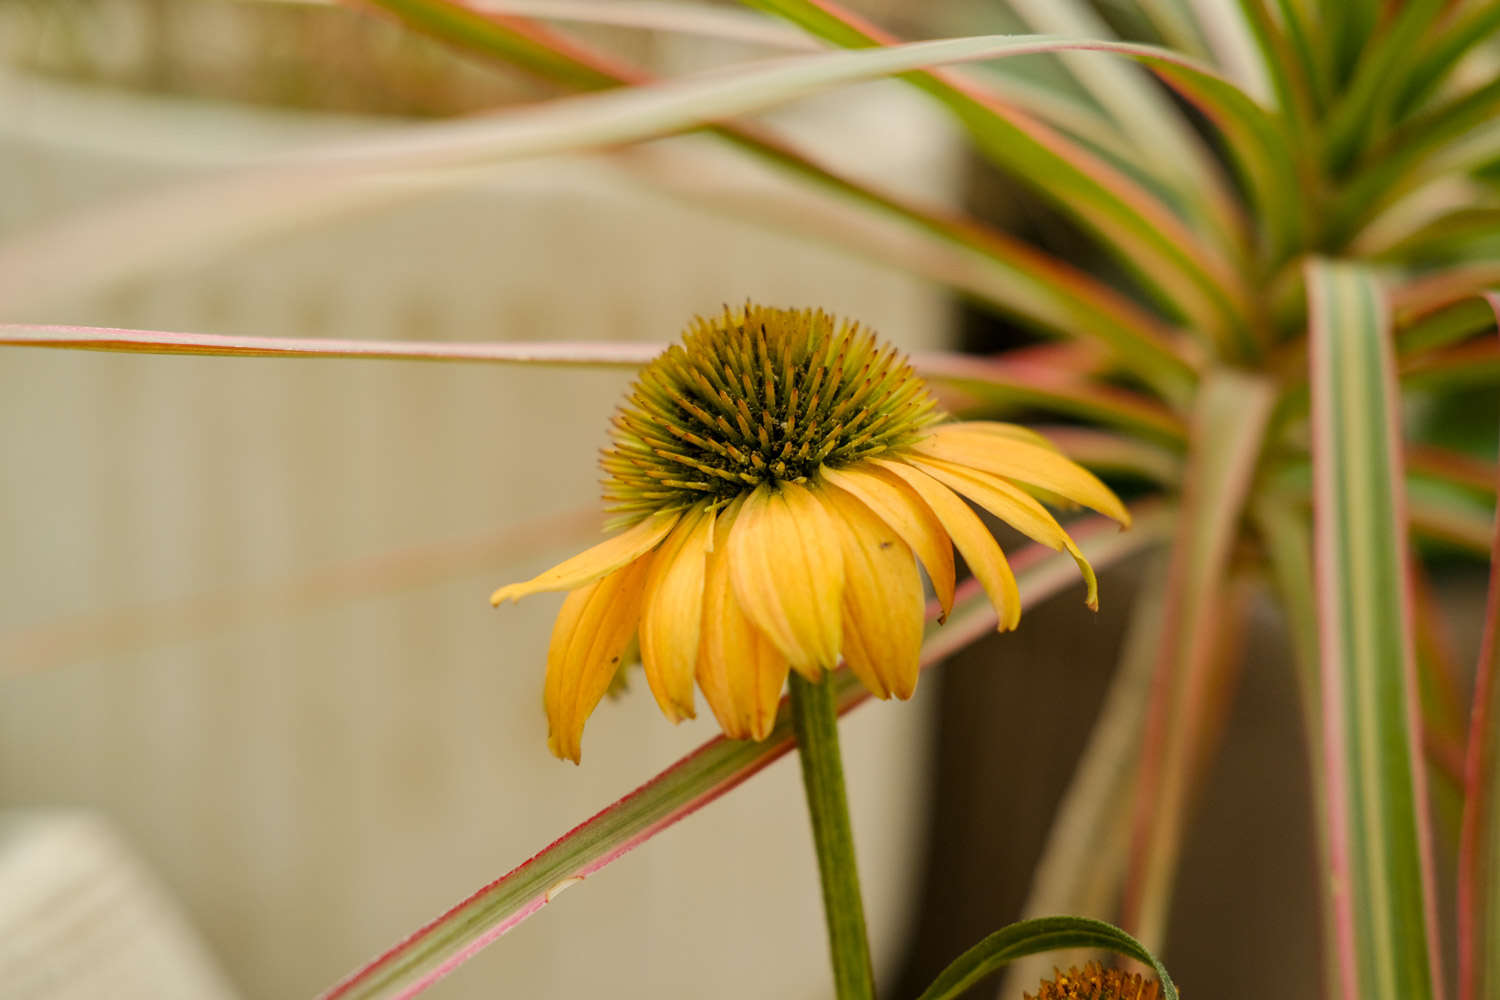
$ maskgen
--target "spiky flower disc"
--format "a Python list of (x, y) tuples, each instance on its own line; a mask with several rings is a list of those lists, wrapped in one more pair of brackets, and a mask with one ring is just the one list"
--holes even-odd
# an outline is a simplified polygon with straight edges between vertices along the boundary
[(822, 465), (838, 469), (916, 441), (935, 420), (936, 403), (902, 355), (853, 322), (838, 321), (821, 310), (768, 308), (749, 305), (710, 319), (696, 319), (683, 338), (645, 368), (627, 402), (615, 418), (613, 446), (603, 453), (604, 497), (625, 524), (658, 511), (729, 500), (768, 482), (806, 483)]
[(1042, 981), (1037, 995), (1025, 994), (1026, 1000), (1159, 1000), (1161, 995), (1159, 982), (1113, 969), (1103, 969), (1099, 964), (1090, 962), (1082, 971), (1073, 966), (1065, 973), (1054, 970), (1053, 979)]
[(987, 593), (1001, 630), (1017, 627), (1020, 615), (1018, 587), (1001, 549), (964, 497), (1043, 544), (1071, 553), (1085, 576), (1089, 606), (1096, 605), (1096, 580), (1082, 553), (1037, 497), (1083, 504), (1127, 524), (1130, 516), (1110, 490), (1031, 431), (1008, 424), (942, 422), (924, 383), (901, 356), (853, 323), (837, 321), (822, 311), (746, 307), (693, 323), (682, 341), (647, 366), (615, 420), (613, 445), (604, 452), (605, 496), (627, 529), (530, 580), (497, 589), (493, 603), (547, 590), (569, 590), (553, 630), (544, 695), (552, 751), (577, 762), (583, 726), (637, 640), (645, 676), (664, 714), (674, 721), (694, 716), (694, 687), (703, 692), (727, 736), (762, 740), (771, 730), (789, 669), (815, 680), (842, 660), (877, 697), (909, 698), (916, 687), (923, 631), (924, 595), (919, 566), (925, 570), (944, 616), (955, 601), (955, 546)]

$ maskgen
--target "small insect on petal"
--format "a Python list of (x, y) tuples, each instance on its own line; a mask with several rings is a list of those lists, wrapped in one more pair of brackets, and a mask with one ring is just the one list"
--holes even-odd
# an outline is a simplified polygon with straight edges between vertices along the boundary
[(879, 697), (909, 698), (914, 692), (920, 668), (924, 598), (915, 556), (898, 534), (851, 495), (832, 490), (825, 492), (840, 534), (844, 556), (843, 631), (845, 660), (864, 686)]
[(999, 477), (943, 461), (912, 458), (912, 464), (954, 490), (966, 496), (994, 515), (1036, 541), (1059, 551), (1066, 550), (1074, 559), (1087, 584), (1086, 604), (1096, 611), (1098, 606), (1097, 580), (1092, 567), (1068, 534), (1038, 501)]
[(931, 581), (941, 609), (940, 621), (945, 620), (952, 608), (955, 588), (955, 563), (952, 543), (941, 522), (926, 503), (903, 480), (871, 464), (869, 468), (823, 469), (821, 475), (827, 482), (855, 497), (894, 531), (917, 554)]
[(996, 611), (999, 631), (1013, 630), (1020, 623), (1020, 594), (1014, 575), (998, 544), (978, 516), (951, 490), (916, 468), (903, 462), (879, 459), (874, 462), (910, 485), (939, 519), (984, 589)]
[(637, 625), (650, 556), (646, 556), (568, 595), (555, 624), (549, 648), (544, 703), (549, 721), (549, 746), (555, 756), (578, 763), (581, 755), (581, 735), (585, 722), (610, 685)]

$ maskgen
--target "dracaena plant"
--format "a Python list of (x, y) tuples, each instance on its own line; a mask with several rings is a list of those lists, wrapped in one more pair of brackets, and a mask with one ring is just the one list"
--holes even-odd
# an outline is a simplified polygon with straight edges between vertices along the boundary
[[(794, 746), (802, 748), (840, 997), (872, 994), (838, 766), (835, 716), (870, 696), (909, 695), (919, 670), (993, 629), (1068, 580), (1047, 548), (1065, 548), (1087, 572), (1149, 547), (1166, 550), (1168, 571), (1142, 595), (1167, 625), (1141, 657), (1153, 679), (1150, 698), (1129, 706), (1131, 779), (1068, 802), (1047, 862), (1065, 872), (1094, 864), (1078, 829), (1121, 811), (1132, 817), (1128, 862), (1104, 873), (1121, 898), (1116, 927), (1070, 916), (1036, 919), (1001, 930), (958, 958), (924, 996), (951, 997), (1021, 954), (1076, 944), (1110, 948), (1154, 965), (1158, 985), (1093, 968), (1042, 984), (1041, 996), (1176, 995), (1156, 960), (1190, 803), (1216, 739), (1252, 588), (1264, 586), (1279, 603), (1293, 640), (1319, 822), (1326, 995), (1344, 1000), (1419, 1000), (1443, 995), (1444, 930), (1456, 937), (1460, 1000), (1500, 999), (1500, 853), (1496, 582), (1471, 705), (1441, 704), (1453, 664), (1417, 651), (1434, 609), (1414, 596), (1425, 539), (1494, 561), (1495, 466), (1427, 443), (1402, 420), (1407, 403), (1500, 385), (1500, 263), (1500, 5), (1488, 0), (1154, 0), (1106, 6), (1125, 39), (1082, 0), (1012, 0), (1033, 33), (907, 43), (830, 0), (754, 0), (768, 20), (724, 19), (716, 8), (570, 4), (566, 16), (675, 31), (762, 31), (776, 17), (826, 49), (664, 82), (550, 24), (473, 0), (370, 0), (364, 5), (474, 55), (592, 94), (488, 117), (423, 127), (177, 192), (163, 199), (198, 235), (238, 225), (239, 203), (275, 213), (280, 202), (230, 197), (297, 185), (291, 208), (359, 201), (358, 177), (385, 170), (488, 163), (700, 130), (800, 182), (830, 209), (809, 235), (883, 257), (1069, 348), (1045, 354), (915, 358), (912, 367), (823, 314), (750, 305), (706, 321), (643, 372), (603, 463), (623, 533), (530, 582), (501, 588), (496, 599), (567, 589), (545, 671), (553, 752), (578, 760), (584, 722), (638, 638), (652, 692), (671, 719), (693, 713), (695, 681), (726, 732), (333, 987), (330, 997), (411, 996), (542, 907), (554, 894), (717, 797)], [(740, 117), (824, 89), (896, 74), (950, 111), (977, 153), (1082, 230), (1098, 266), (1071, 261), (975, 219), (936, 210), (839, 173)], [(655, 353), (572, 346), (318, 342), (10, 325), (6, 344), (114, 350), (636, 365)], [(1019, 525), (1043, 545), (1005, 560), (959, 494)], [(1428, 781), (1446, 783), (1463, 798), (1461, 830), (1446, 843), (1428, 822)], [(1431, 876), (1437, 850), (1458, 856), (1457, 912), (1439, 912)], [(1060, 527), (1035, 499), (1078, 501), (1133, 527), (1125, 534), (1087, 516)], [(1016, 57), (1057, 56), (1067, 80), (1056, 86), (1005, 71)], [(1079, 465), (1152, 486), (1128, 510)], [(1002, 421), (1020, 406), (1069, 421), (1042, 438)], [(953, 399), (967, 422), (940, 418), (921, 380)], [(938, 595), (922, 634), (918, 562)], [(950, 537), (976, 579), (955, 588)], [(2, 252), (14, 281), (36, 279), (28, 260)]]

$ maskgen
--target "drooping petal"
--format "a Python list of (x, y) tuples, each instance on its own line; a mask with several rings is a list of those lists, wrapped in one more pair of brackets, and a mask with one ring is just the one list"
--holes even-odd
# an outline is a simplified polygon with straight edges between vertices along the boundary
[(840, 469), (824, 467), (820, 473), (828, 483), (854, 496), (893, 530), (917, 555), (927, 572), (942, 611), (941, 620), (945, 620), (952, 607), (955, 585), (955, 567), (952, 545), (949, 536), (931, 509), (903, 480), (877, 467), (856, 465)]
[(1042, 434), (1025, 426), (1006, 422), (965, 420), (960, 422), (940, 424), (930, 429), (929, 434), (936, 432), (951, 433), (954, 428), (961, 428), (966, 432), (971, 432), (1009, 440), (1027, 442), (1060, 453), (1056, 446)]
[(499, 588), (490, 597), (491, 605), (497, 605), (508, 599), (514, 601), (538, 592), (576, 589), (601, 578), (633, 561), (656, 546), (673, 528), (681, 516), (680, 509), (654, 514), (621, 533), (570, 558), (528, 581), (512, 584)]
[(1013, 435), (1004, 435), (995, 430), (1012, 425), (955, 423), (937, 426), (929, 436), (910, 447), (920, 455), (963, 466), (1052, 493), (1092, 509), (1128, 527), (1130, 515), (1118, 497), (1094, 475), (1051, 448)]
[(586, 721), (610, 685), (620, 665), (623, 653), (637, 629), (644, 586), (652, 556), (647, 555), (569, 594), (556, 621), (549, 647), (544, 703), (549, 722), (549, 747), (556, 756), (578, 763), (581, 755), (581, 734)]
[(1075, 560), (1087, 584), (1086, 602), (1090, 608), (1098, 610), (1097, 580), (1092, 567), (1068, 534), (1042, 505), (1019, 488), (1001, 478), (975, 469), (938, 460), (929, 460), (913, 457), (910, 461), (915, 466), (951, 488), (961, 493), (1031, 538), (1056, 550), (1066, 550)]
[(785, 656), (754, 626), (738, 603), (731, 579), (729, 547), (727, 543), (737, 512), (734, 507), (720, 515), (715, 531), (715, 544), (706, 561), (700, 647), (696, 668), (697, 681), (726, 736), (737, 739), (765, 739), (773, 727), (778, 703), (790, 666)]
[(978, 516), (950, 489), (918, 469), (906, 463), (887, 459), (873, 459), (876, 464), (897, 476), (913, 488), (939, 519), (982, 586), (996, 610), (999, 631), (1014, 629), (1020, 623), (1020, 597), (1014, 575), (998, 544)]
[(715, 519), (712, 511), (698, 507), (684, 515), (654, 555), (646, 580), (639, 635), (645, 677), (664, 715), (674, 723), (695, 716), (693, 683), (700, 642), (707, 554), (712, 544)]
[(883, 699), (893, 694), (903, 700), (912, 696), (917, 682), (923, 630), (924, 597), (914, 554), (895, 531), (854, 496), (835, 489), (823, 492), (841, 536), (845, 568), (843, 603), (843, 655), (854, 675), (873, 693)]
[(807, 488), (786, 481), (774, 487), (763, 484), (750, 494), (736, 519), (727, 542), (730, 577), (738, 603), (753, 624), (766, 635), (797, 670), (816, 681), (824, 670), (836, 667), (840, 648), (843, 560), (835, 528), (821, 502)]

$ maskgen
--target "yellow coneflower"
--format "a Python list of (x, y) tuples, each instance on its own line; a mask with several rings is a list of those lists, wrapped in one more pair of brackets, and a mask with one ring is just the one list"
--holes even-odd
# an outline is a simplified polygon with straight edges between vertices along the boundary
[(1035, 998), (1029, 993), (1025, 994), (1025, 1000), (1159, 1000), (1161, 995), (1158, 981), (1112, 969), (1104, 970), (1096, 963), (1088, 963), (1081, 972), (1075, 966), (1063, 974), (1054, 969), (1054, 978), (1041, 983)]
[(693, 716), (695, 679), (727, 736), (762, 739), (770, 732), (789, 668), (815, 681), (842, 659), (877, 697), (910, 698), (917, 682), (924, 604), (918, 561), (924, 566), (945, 617), (954, 599), (954, 544), (996, 608), (1000, 630), (1015, 628), (1021, 612), (1015, 579), (999, 546), (960, 494), (1040, 542), (1072, 554), (1085, 576), (1089, 606), (1097, 606), (1094, 573), (1069, 536), (1032, 494), (1079, 503), (1127, 524), (1128, 512), (1108, 488), (1026, 428), (991, 422), (945, 422), (926, 386), (902, 355), (853, 323), (837, 321), (824, 312), (747, 306), (693, 322), (682, 340), (646, 366), (614, 421), (613, 444), (603, 453), (604, 495), (625, 530), (526, 582), (502, 587), (491, 598), (493, 604), (543, 591), (570, 591), (556, 621), (548, 654), (545, 699), (552, 753), (577, 762), (583, 725), (609, 686), (632, 639), (638, 637), (645, 676), (665, 716), (674, 721)]

